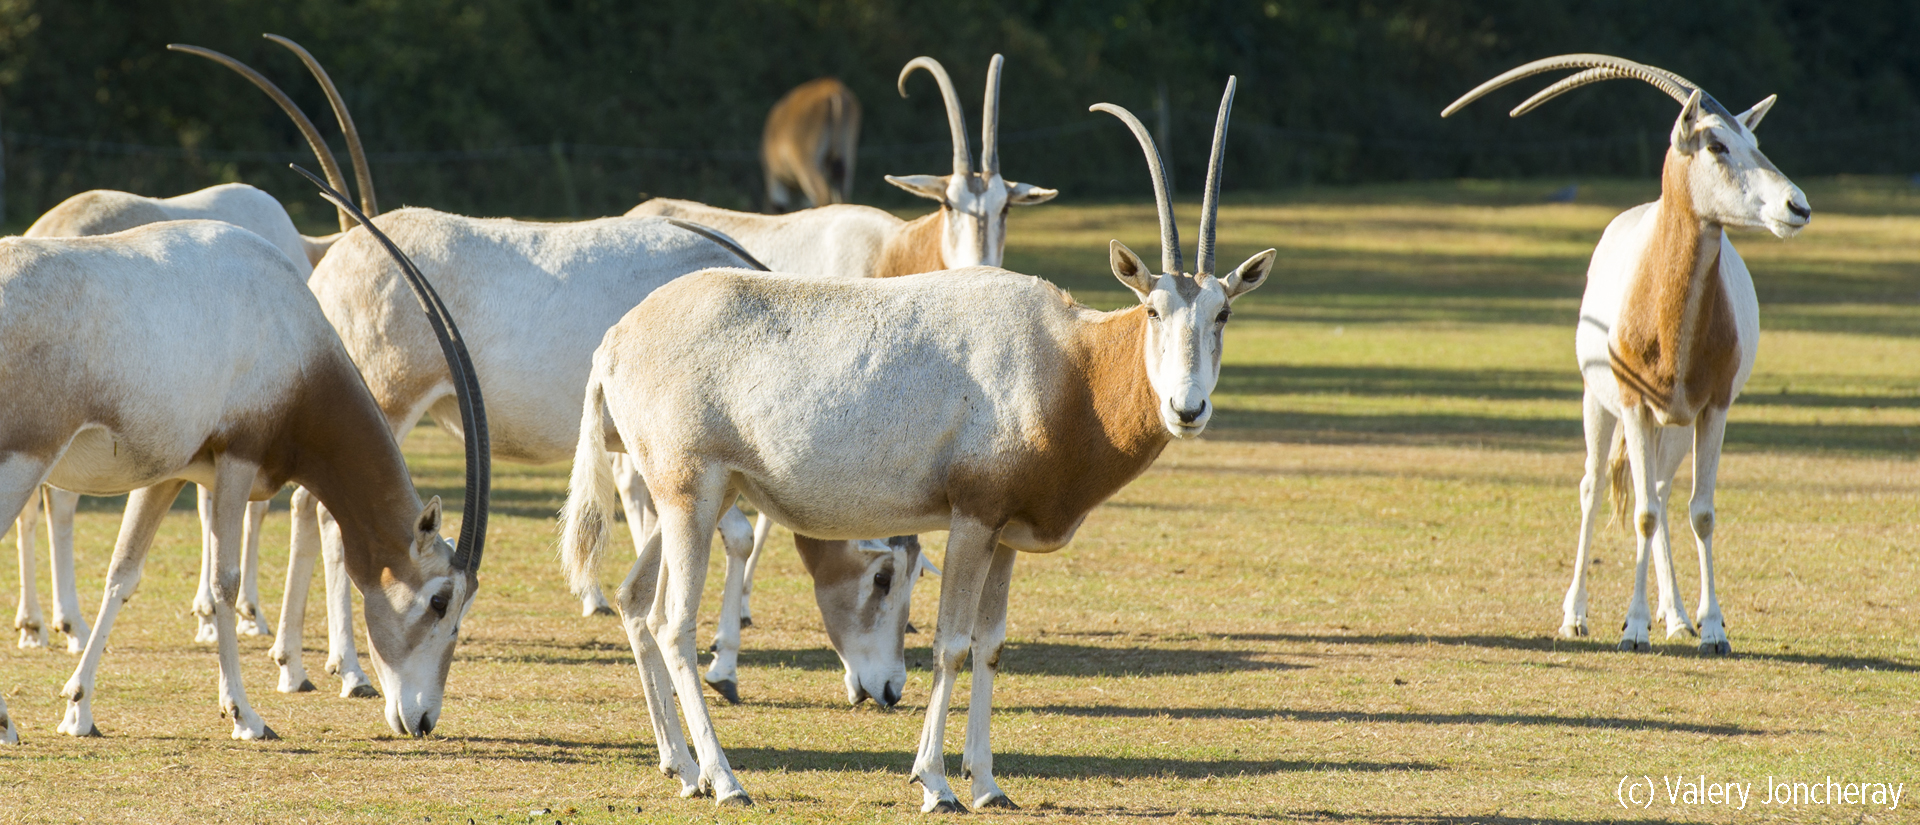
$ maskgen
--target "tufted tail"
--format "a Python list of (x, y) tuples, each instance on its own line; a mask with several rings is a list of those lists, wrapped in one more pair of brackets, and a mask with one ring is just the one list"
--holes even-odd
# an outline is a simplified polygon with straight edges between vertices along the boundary
[(1616, 426), (1608, 472), (1610, 508), (1609, 522), (1624, 530), (1631, 530), (1631, 521), (1629, 517), (1634, 505), (1629, 459), (1626, 452), (1624, 426)]
[(577, 596), (597, 590), (597, 574), (601, 558), (610, 540), (617, 496), (611, 465), (611, 457), (606, 447), (603, 420), (604, 394), (597, 375), (587, 388), (577, 449), (570, 480), (569, 494), (562, 513), (562, 533), (559, 549), (570, 586)]

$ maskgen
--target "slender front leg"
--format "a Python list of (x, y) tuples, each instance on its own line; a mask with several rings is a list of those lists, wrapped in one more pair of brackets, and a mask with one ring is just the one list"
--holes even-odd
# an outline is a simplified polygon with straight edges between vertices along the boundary
[(967, 733), (963, 751), (962, 773), (971, 779), (974, 809), (993, 808), (1014, 809), (1018, 807), (1002, 791), (993, 778), (993, 757), (990, 742), (990, 722), (993, 686), (999, 665), (1006, 634), (1006, 617), (1012, 567), (1018, 552), (1002, 543), (995, 550), (982, 591), (973, 634), (973, 667)]
[(752, 551), (752, 528), (737, 507), (729, 507), (722, 516), (718, 528), (727, 559), (722, 606), (711, 650), (715, 655), (703, 680), (732, 704), (739, 704), (737, 665), (741, 632), (744, 622), (742, 611), (747, 563)]
[(36, 496), (22, 507), (14, 520), (19, 566), (20, 594), (14, 625), (18, 632), (18, 647), (23, 649), (44, 648), (49, 643), (44, 618), (37, 596), (36, 573), (37, 545), (37, 529), (41, 508)]
[(1717, 600), (1712, 554), (1712, 537), (1715, 525), (1714, 492), (1717, 480), (1717, 468), (1723, 441), (1727, 410), (1708, 407), (1695, 423), (1695, 454), (1694, 482), (1689, 509), (1699, 557), (1701, 589), (1698, 616), (1701, 654), (1726, 655), (1732, 652), (1725, 630), (1723, 616)]
[(244, 543), (250, 493), (259, 470), (256, 466), (227, 454), (215, 458), (215, 476), (213, 490), (201, 489), (202, 503), (211, 498), (211, 541), (214, 564), (212, 574), (216, 633), (219, 653), (219, 694), (222, 713), (233, 720), (232, 738), (239, 740), (270, 740), (279, 738), (248, 703), (241, 677), (235, 606), (242, 590), (240, 564)]
[(341, 698), (379, 698), (380, 694), (359, 663), (354, 635), (352, 586), (348, 578), (344, 558), (344, 545), (339, 526), (323, 504), (318, 507), (329, 634), (329, 652), (326, 669), (341, 678)]
[(203, 643), (218, 643), (218, 632), (214, 621), (215, 603), (213, 578), (215, 561), (212, 539), (212, 503), (210, 491), (204, 486), (196, 485), (197, 510), (201, 527), (201, 563), (198, 585), (192, 605), (192, 611), (197, 621), (195, 641)]
[(259, 609), (260, 601), (258, 589), (259, 549), (261, 532), (271, 501), (248, 502), (245, 518), (244, 554), (241, 561), (241, 591), (236, 607), (237, 629), (241, 634), (253, 636), (272, 636), (271, 632)]
[(137, 490), (130, 495), (108, 573), (99, 611), (76, 671), (63, 688), (62, 694), (69, 702), (66, 713), (57, 731), (74, 736), (101, 736), (91, 714), (91, 702), (97, 671), (115, 616), (137, 588), (146, 556), (158, 527), (185, 482), (170, 480)]
[[(1592, 392), (1586, 392), (1583, 401), (1583, 419), (1587, 449), (1584, 473), (1579, 485), (1581, 521), (1572, 581), (1563, 603), (1563, 620), (1559, 633), (1566, 638), (1584, 637), (1589, 634), (1587, 579), (1601, 504), (1608, 488), (1612, 444), (1618, 421)], [(1630, 506), (1627, 502), (1615, 502), (1616, 507)]]
[(79, 603), (74, 565), (74, 528), (80, 494), (48, 486), (43, 486), (50, 532), (52, 571), (52, 586), (54, 591), (53, 628), (66, 635), (68, 652), (77, 654), (83, 649), (90, 630)]
[(713, 531), (728, 495), (724, 470), (710, 467), (704, 476), (685, 486), (692, 489), (672, 489), (668, 501), (659, 500), (662, 489), (655, 487), (656, 507), (663, 543), (663, 590), (664, 621), (655, 634), (663, 653), (700, 766), (700, 788), (712, 790), (719, 805), (752, 805), (751, 799), (734, 774), (719, 743), (705, 699), (697, 666), (697, 621), (699, 604), (707, 573)]
[(970, 646), (976, 617), (981, 613), (982, 595), (995, 560), (999, 528), (964, 516), (955, 516), (950, 529), (933, 648), (937, 671), (913, 769), (912, 780), (922, 785), (923, 812), (966, 812), (944, 775), (944, 731), (959, 668)]
[(1625, 429), (1625, 447), (1629, 458), (1635, 494), (1633, 521), (1636, 539), (1635, 583), (1618, 648), (1623, 651), (1649, 651), (1651, 614), (1648, 603), (1647, 574), (1659, 518), (1653, 508), (1658, 499), (1654, 474), (1659, 425), (1643, 407), (1627, 411), (1623, 418)]
[(321, 541), (316, 500), (305, 488), (296, 487), (292, 497), (290, 517), (291, 526), (290, 547), (279, 627), (270, 655), (281, 671), (277, 690), (283, 693), (315, 691), (316, 687), (304, 671), (303, 648), (304, 621), (314, 564), (321, 554)]
[(1678, 579), (1672, 555), (1671, 525), (1668, 517), (1675, 474), (1690, 451), (1691, 429), (1663, 426), (1659, 431), (1656, 453), (1657, 463), (1654, 473), (1657, 493), (1656, 511), (1659, 515), (1653, 549), (1653, 555), (1659, 602), (1658, 613), (1666, 627), (1667, 639), (1682, 632), (1695, 634), (1694, 626), (1686, 616), (1678, 594)]

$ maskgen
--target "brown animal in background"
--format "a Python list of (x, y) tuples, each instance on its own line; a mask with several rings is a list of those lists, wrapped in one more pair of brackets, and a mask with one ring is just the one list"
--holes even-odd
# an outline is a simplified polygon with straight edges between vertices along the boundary
[(855, 94), (836, 78), (818, 78), (794, 88), (771, 108), (764, 129), (761, 156), (766, 182), (769, 210), (777, 213), (796, 208), (792, 196), (796, 189), (807, 201), (800, 208), (845, 202), (852, 185), (860, 122), (860, 106)]

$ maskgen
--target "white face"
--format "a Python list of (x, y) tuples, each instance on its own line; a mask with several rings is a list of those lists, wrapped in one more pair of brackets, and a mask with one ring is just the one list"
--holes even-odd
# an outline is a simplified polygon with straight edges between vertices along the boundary
[(881, 707), (891, 707), (900, 700), (906, 679), (904, 642), (912, 591), (921, 570), (920, 547), (916, 537), (906, 536), (883, 541), (858, 541), (856, 551), (867, 556), (866, 562), (855, 575), (833, 582), (816, 581), (815, 594), (833, 646), (843, 662), (849, 703), (856, 704), (871, 697)]
[(1697, 212), (1704, 218), (1728, 225), (1762, 228), (1784, 239), (1797, 233), (1811, 221), (1811, 212), (1804, 194), (1760, 152), (1754, 130), (1774, 101), (1771, 97), (1732, 119), (1702, 111), (1691, 101), (1676, 121), (1672, 141), (1675, 151), (1690, 157), (1689, 182)]
[(968, 175), (886, 177), (888, 181), (905, 190), (941, 203), (947, 215), (941, 243), (943, 256), (948, 265), (954, 268), (977, 265), (1000, 266), (1003, 260), (1008, 213), (1011, 206), (1043, 203), (1058, 195), (1057, 191), (1005, 180), (998, 174), (977, 173)]
[(384, 717), (395, 734), (419, 737), (431, 732), (439, 720), (446, 680), (461, 621), (472, 604), (478, 580), (470, 573), (452, 569), (453, 546), (438, 534), (439, 510), (437, 497), (429, 506), (430, 514), (423, 511), (422, 524), (413, 547), (415, 566), (423, 578), (417, 585), (390, 577), (382, 588), (362, 590), (372, 658), (386, 700)]
[(1213, 409), (1209, 398), (1219, 379), (1224, 329), (1231, 315), (1231, 302), (1265, 282), (1276, 253), (1270, 249), (1253, 257), (1224, 278), (1178, 274), (1153, 275), (1133, 253), (1115, 240), (1110, 248), (1115, 275), (1135, 291), (1145, 309), (1144, 359), (1148, 381), (1158, 401), (1158, 413), (1163, 425), (1176, 439), (1198, 436), (1210, 420)]

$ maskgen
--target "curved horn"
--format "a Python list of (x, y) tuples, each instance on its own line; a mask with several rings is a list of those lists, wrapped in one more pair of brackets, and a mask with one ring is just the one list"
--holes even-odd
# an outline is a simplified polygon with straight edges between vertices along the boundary
[(969, 176), (973, 170), (964, 117), (951, 81), (943, 66), (933, 58), (922, 56), (915, 58), (904, 66), (897, 80), (897, 86), (902, 97), (906, 97), (905, 81), (916, 68), (925, 70), (934, 77), (943, 96), (947, 112), (953, 144), (953, 173), (957, 176)]
[(369, 166), (357, 128), (335, 85), (322, 65), (304, 48), (288, 38), (273, 34), (263, 34), (265, 38), (277, 43), (290, 50), (301, 60), (320, 83), (343, 131), (354, 170), (356, 185), (360, 198), (361, 210), (370, 217), (379, 215)]
[(465, 438), (466, 466), (466, 496), (461, 529), (452, 563), (454, 568), (477, 574), (484, 549), (490, 494), (490, 455), (488, 430), (483, 400), (475, 371), (461, 333), (440, 297), (415, 264), (347, 198), (311, 172), (291, 163), (292, 168), (317, 185), (327, 199), (359, 221), (395, 260), (420, 303), (438, 339), (452, 375)]
[(1232, 103), (1237, 84), (1237, 77), (1230, 76), (1218, 111), (1201, 214), (1198, 241), (1196, 275), (1213, 275), (1216, 219), (1218, 208), (1218, 197), (1223, 161), (1224, 145)]
[(704, 225), (674, 218), (661, 218), (666, 222), (672, 225), (694, 233), (722, 247), (746, 263), (752, 268), (761, 271), (771, 271), (768, 267), (748, 252), (729, 236), (720, 231)]
[(997, 52), (990, 61), (983, 105), (982, 148), (982, 172), (989, 177), (1000, 173), (1000, 160), (998, 146), (998, 130), (1000, 89), (1004, 58)]
[[(220, 63), (246, 78), (272, 98), (294, 122), (307, 140), (321, 165), (329, 183), (338, 189), (346, 189), (346, 183), (337, 162), (313, 123), (286, 94), (270, 81), (243, 63), (227, 55), (200, 47), (181, 44), (169, 44), (166, 49), (199, 56)], [(342, 231), (350, 230), (356, 223), (345, 208), (337, 208), (339, 224)]]
[(1090, 107), (1088, 111), (1099, 111), (1113, 114), (1129, 127), (1142, 147), (1154, 186), (1161, 228), (1162, 274), (1178, 273), (1182, 271), (1181, 260), (1182, 255), (1166, 180), (1164, 165), (1150, 134), (1142, 123), (1127, 109), (1113, 104), (1099, 103)]
[[(1478, 86), (1449, 105), (1441, 114), (1445, 117), (1494, 90), (1520, 79), (1545, 72), (1574, 68), (1588, 69), (1551, 86), (1510, 113), (1516, 117), (1558, 95), (1579, 87), (1603, 80), (1622, 78), (1638, 79), (1651, 84), (1683, 104), (1699, 86), (1669, 71), (1622, 58), (1598, 54), (1568, 54), (1533, 61), (1510, 70)], [(1703, 103), (1710, 112), (1731, 118), (1725, 108), (1702, 90)], [(1591, 71), (1605, 68), (1608, 72)]]

